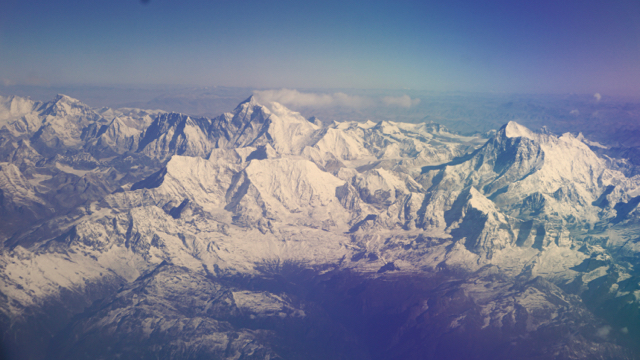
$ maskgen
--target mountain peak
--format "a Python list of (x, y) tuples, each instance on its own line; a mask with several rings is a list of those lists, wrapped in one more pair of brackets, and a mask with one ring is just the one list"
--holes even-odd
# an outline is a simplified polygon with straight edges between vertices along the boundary
[(243, 105), (246, 106), (261, 106), (261, 104), (259, 104), (255, 96), (256, 95), (252, 95), (246, 99), (238, 104), (237, 108), (243, 107)]
[(92, 111), (90, 108), (79, 100), (63, 94), (57, 94), (55, 98), (48, 102), (43, 104), (43, 109), (48, 109), (48, 114), (51, 115), (57, 114), (62, 116), (66, 116), (70, 113), (71, 109), (83, 109), (86, 111)]
[(519, 124), (514, 121), (510, 121), (500, 129), (504, 131), (504, 135), (509, 138), (525, 137), (531, 139), (535, 139), (535, 134), (530, 130), (524, 126)]
[(66, 103), (80, 103), (80, 101), (76, 99), (66, 95), (62, 94), (57, 94), (55, 98), (54, 98), (52, 102), (55, 103), (63, 102)]
[(256, 107), (260, 108), (264, 112), (268, 112), (268, 109), (259, 103), (254, 95), (252, 95), (246, 99), (238, 104), (232, 113), (232, 114), (236, 115), (243, 114), (243, 117), (250, 117)]

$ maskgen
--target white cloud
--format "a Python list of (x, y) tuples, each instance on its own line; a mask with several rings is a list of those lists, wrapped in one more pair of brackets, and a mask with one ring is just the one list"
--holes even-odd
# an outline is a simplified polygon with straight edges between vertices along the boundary
[(420, 99), (411, 99), (408, 95), (404, 95), (399, 97), (394, 97), (388, 96), (383, 98), (382, 101), (388, 106), (395, 106), (408, 108), (412, 106), (414, 106), (420, 103)]
[(602, 97), (600, 93), (596, 93), (593, 95), (596, 100), (596, 102), (599, 102), (600, 101)]
[(286, 106), (303, 107), (310, 107), (315, 108), (336, 106), (358, 108), (370, 106), (374, 104), (372, 100), (366, 97), (349, 95), (342, 93), (325, 94), (319, 93), (303, 93), (293, 89), (282, 89), (278, 90), (269, 90), (253, 91), (259, 103), (268, 103), (274, 101), (282, 104)]
[(270, 102), (277, 102), (286, 106), (297, 107), (322, 108), (331, 107), (363, 108), (368, 107), (374, 107), (382, 105), (386, 106), (403, 107), (408, 108), (416, 105), (420, 103), (420, 99), (413, 99), (406, 95), (397, 97), (387, 96), (379, 100), (374, 99), (366, 96), (351, 95), (340, 92), (332, 93), (306, 93), (293, 89), (280, 89), (278, 90), (255, 90), (253, 93), (259, 103), (267, 104)]
[(361, 107), (369, 107), (375, 105), (371, 98), (359, 96), (354, 96), (342, 93), (334, 93), (333, 95), (337, 103), (341, 106), (360, 108)]
[(574, 109), (570, 111), (570, 114), (573, 115), (577, 116), (579, 115), (579, 111), (578, 109)]

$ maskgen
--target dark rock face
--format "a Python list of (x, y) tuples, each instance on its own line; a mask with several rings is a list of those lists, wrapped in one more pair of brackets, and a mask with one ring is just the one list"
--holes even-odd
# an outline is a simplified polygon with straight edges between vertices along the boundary
[[(213, 358), (270, 359), (464, 359), (567, 359), (580, 358), (633, 359), (634, 355), (624, 347), (597, 335), (603, 324), (589, 313), (578, 297), (565, 295), (559, 288), (540, 278), (528, 281), (504, 278), (493, 267), (471, 274), (442, 273), (416, 276), (397, 274), (370, 277), (344, 271), (334, 271), (319, 275), (318, 271), (284, 266), (269, 267), (271, 271), (259, 277), (215, 278), (169, 264), (163, 264), (134, 282), (124, 286), (113, 295), (97, 302), (76, 317), (51, 340), (47, 357), (56, 359), (135, 358), (169, 358), (190, 359)], [(247, 306), (243, 296), (255, 296), (272, 309), (271, 313)], [(552, 306), (533, 309), (525, 302), (532, 297), (546, 300)], [(274, 300), (277, 293), (280, 309), (264, 302), (270, 295)], [(486, 313), (486, 304), (492, 304), (492, 313)], [(478, 291), (486, 292), (481, 298)]]
[(63, 359), (118, 358), (132, 359), (143, 358), (182, 358), (187, 359), (240, 357), (247, 359), (275, 358), (273, 351), (263, 344), (269, 337), (268, 332), (236, 329), (226, 320), (238, 315), (239, 310), (235, 305), (231, 291), (209, 280), (202, 274), (194, 274), (182, 268), (163, 263), (152, 271), (120, 289), (114, 296), (95, 303), (78, 317), (51, 342), (50, 354), (55, 358)]
[(116, 291), (126, 281), (114, 276), (104, 278), (101, 282), (90, 283), (83, 289), (61, 289), (58, 296), (43, 299), (42, 303), (23, 310), (23, 316), (16, 321), (3, 316), (0, 321), (3, 331), (0, 352), (6, 359), (44, 359), (51, 358), (52, 354), (49, 347), (55, 335), (64, 329), (74, 318), (77, 314), (97, 300), (102, 299)]

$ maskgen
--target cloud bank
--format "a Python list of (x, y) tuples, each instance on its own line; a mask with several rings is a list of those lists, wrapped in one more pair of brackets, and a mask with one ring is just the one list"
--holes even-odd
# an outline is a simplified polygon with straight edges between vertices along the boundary
[(420, 103), (420, 99), (412, 99), (407, 95), (402, 95), (404, 96), (397, 97), (393, 97), (389, 96), (385, 97), (382, 99), (383, 103), (387, 105), (388, 106), (392, 106), (403, 107), (408, 108), (419, 104)]
[(374, 99), (366, 96), (350, 95), (344, 93), (338, 92), (332, 94), (324, 93), (308, 93), (300, 92), (294, 89), (281, 89), (279, 90), (257, 90), (253, 92), (257, 100), (262, 103), (277, 102), (286, 106), (297, 107), (319, 108), (334, 107), (361, 108), (378, 106), (381, 104), (388, 106), (392, 106), (409, 108), (418, 104), (421, 99), (412, 99), (406, 95), (395, 97), (388, 96), (381, 99)]
[(254, 91), (254, 94), (259, 102), (266, 103), (275, 101), (284, 105), (299, 107), (310, 107), (315, 108), (339, 106), (344, 107), (359, 108), (374, 105), (370, 98), (365, 97), (348, 95), (340, 92), (331, 94), (303, 93), (296, 90), (286, 89), (270, 90)]

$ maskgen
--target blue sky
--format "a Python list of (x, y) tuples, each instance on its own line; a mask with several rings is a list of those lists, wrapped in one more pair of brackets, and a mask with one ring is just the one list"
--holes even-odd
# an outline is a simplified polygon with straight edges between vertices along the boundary
[(270, 88), (306, 88), (417, 89), (421, 90), (538, 93), (599, 93), (617, 95), (640, 95), (640, 1), (592, 1), (588, 0), (534, 1), (321, 1), (186, 0), (150, 0), (146, 3), (133, 0), (66, 0), (56, 1), (4, 0), (0, 20), (0, 79), (4, 84), (59, 85), (148, 85), (152, 84)]

